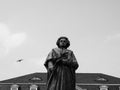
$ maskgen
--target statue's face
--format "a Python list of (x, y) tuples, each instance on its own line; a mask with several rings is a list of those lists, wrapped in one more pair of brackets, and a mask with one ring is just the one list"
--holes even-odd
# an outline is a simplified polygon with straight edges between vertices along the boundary
[(61, 39), (60, 40), (59, 44), (61, 48), (62, 48), (66, 47), (67, 43), (67, 40), (63, 38)]

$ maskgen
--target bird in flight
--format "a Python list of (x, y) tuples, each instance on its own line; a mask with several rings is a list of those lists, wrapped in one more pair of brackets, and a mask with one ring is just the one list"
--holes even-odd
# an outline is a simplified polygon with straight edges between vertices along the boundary
[(19, 62), (23, 61), (23, 59), (19, 59), (19, 60), (16, 61)]

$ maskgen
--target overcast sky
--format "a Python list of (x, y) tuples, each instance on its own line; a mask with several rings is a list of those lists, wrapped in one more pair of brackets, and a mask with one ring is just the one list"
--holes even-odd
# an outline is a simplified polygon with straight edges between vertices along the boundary
[[(61, 36), (66, 36), (70, 39), (71, 45), (69, 49), (73, 50), (79, 64), (79, 69), (78, 67), (77, 72), (82, 73), (102, 73), (118, 77), (120, 77), (120, 20), (120, 0), (1, 0), (0, 3), (0, 80), (2, 80), (19, 76), (36, 72), (46, 72), (44, 65), (43, 65), (47, 56), (51, 49), (56, 47), (56, 40)], [(20, 59), (24, 59), (20, 62), (16, 62)]]

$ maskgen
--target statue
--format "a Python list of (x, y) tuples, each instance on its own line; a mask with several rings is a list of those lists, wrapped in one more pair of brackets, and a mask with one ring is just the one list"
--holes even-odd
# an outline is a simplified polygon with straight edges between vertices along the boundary
[(68, 49), (69, 45), (70, 47), (70, 42), (68, 38), (66, 37), (59, 37), (56, 43), (57, 47), (58, 46), (57, 48), (53, 48), (49, 54), (48, 55), (44, 64), (47, 70), (47, 90), (75, 90), (75, 85), (76, 81), (75, 72), (78, 67), (79, 66), (74, 54), (73, 51)]

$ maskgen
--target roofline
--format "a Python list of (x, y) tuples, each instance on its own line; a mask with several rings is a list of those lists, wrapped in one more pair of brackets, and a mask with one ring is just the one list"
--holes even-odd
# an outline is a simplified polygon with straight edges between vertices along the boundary
[[(76, 83), (76, 85), (85, 85), (90, 86), (88, 85), (96, 86), (100, 86), (104, 85), (109, 86), (120, 86), (120, 84), (97, 84), (85, 83)], [(29, 84), (33, 84), (46, 85), (46, 83), (0, 83), (0, 84), (4, 85), (5, 84), (11, 84), (9, 85), (14, 84), (24, 84), (28, 85)]]
[(0, 83), (1, 84), (35, 84), (46, 85), (46, 83)]
[(76, 83), (76, 85), (88, 85), (99, 86), (103, 85), (112, 86), (118, 86), (119, 85), (120, 87), (120, 84), (104, 84), (100, 83), (102, 84), (97, 84), (85, 83)]

